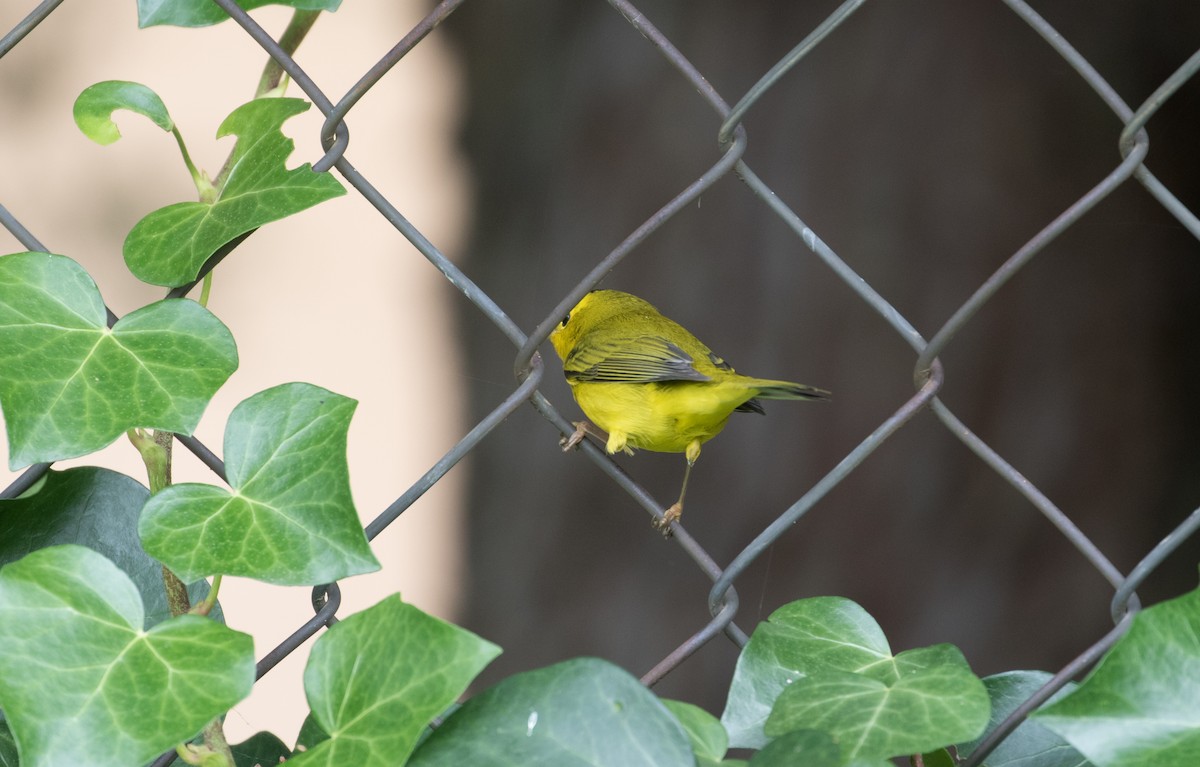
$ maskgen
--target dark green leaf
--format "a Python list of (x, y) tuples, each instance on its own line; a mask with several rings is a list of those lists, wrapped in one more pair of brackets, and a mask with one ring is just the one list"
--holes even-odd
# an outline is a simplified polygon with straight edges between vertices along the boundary
[(161, 98), (152, 90), (139, 83), (123, 81), (105, 81), (90, 86), (81, 93), (74, 104), (73, 113), (76, 124), (87, 137), (102, 145), (110, 144), (120, 139), (120, 133), (112, 118), (112, 113), (118, 109), (128, 110), (145, 116), (166, 132), (170, 132), (174, 125)]
[(291, 756), (291, 752), (281, 740), (273, 734), (268, 732), (258, 732), (246, 740), (238, 744), (231, 745), (231, 750), (234, 756), (236, 767), (268, 767), (282, 763), (285, 759)]
[[(985, 758), (985, 767), (1091, 767), (1087, 760), (1055, 733), (1036, 721), (1028, 719), (1022, 723)], [(1035, 671), (1014, 671), (988, 677), (983, 680), (992, 703), (992, 715), (984, 733), (990, 732), (1019, 705), (1024, 702), (1050, 679), (1051, 674)], [(978, 744), (978, 739), (958, 746), (959, 754), (965, 757), (973, 753)], [(1050, 704), (1069, 693), (1076, 685), (1070, 684), (1050, 698)]]
[[(138, 11), (139, 27), (144, 28), (156, 25), (172, 25), (186, 27), (200, 27), (214, 24), (229, 18), (222, 8), (210, 0), (138, 0)], [(317, 10), (336, 11), (341, 4), (341, 0), (238, 0), (238, 5), (248, 10), (271, 4), (287, 6), (300, 10)]]
[(351, 498), (346, 457), (346, 433), (357, 402), (309, 384), (292, 382), (249, 397), (235, 408), (227, 423), (224, 447), (225, 470), (232, 490), (196, 483), (172, 485), (150, 498), (143, 511), (138, 533), (146, 550), (187, 581), (215, 574), (239, 575), (281, 585), (315, 585), (378, 569)]
[(288, 171), (284, 163), (295, 147), (293, 141), (282, 134), (281, 127), (286, 120), (309, 109), (309, 103), (295, 98), (260, 98), (239, 107), (227, 117), (218, 130), (217, 138), (235, 134), (239, 137), (230, 159), (230, 172), (215, 202), (180, 202), (152, 212), (137, 223), (127, 237), (123, 247), (126, 264), (138, 279), (159, 286), (180, 286), (195, 279), (202, 265), (216, 250), (238, 236), (267, 223), (278, 220), (345, 193), (339, 182), (331, 174), (314, 172), (308, 163)]
[(945, 644), (903, 652), (886, 665), (876, 665), (865, 673), (827, 671), (812, 673), (789, 686), (779, 697), (764, 728), (769, 737), (800, 729), (814, 729), (830, 733), (850, 758), (874, 759), (921, 752), (978, 736), (987, 722), (990, 708), (986, 690), (955, 646)]
[(751, 758), (749, 767), (796, 767), (800, 765), (807, 767), (841, 767), (844, 763), (841, 754), (841, 750), (828, 733), (810, 730), (797, 730), (785, 734), (773, 740)]
[(19, 763), (18, 755), (15, 742), (5, 720), (0, 716), (0, 767), (18, 767)]
[(297, 767), (318, 765), (368, 767), (402, 765), (428, 722), (457, 698), (482, 668), (499, 654), (499, 648), (460, 628), (430, 616), (394, 596), (337, 623), (316, 642), (305, 671), (305, 690), (316, 721), (329, 737), (288, 761)]
[[(0, 501), (0, 565), (17, 560), (35, 550), (58, 544), (81, 543), (103, 555), (119, 567), (136, 585), (145, 606), (145, 629), (170, 617), (165, 595), (161, 564), (147, 555), (138, 543), (136, 530), (139, 515), (149, 494), (145, 487), (127, 476), (103, 468), (79, 467), (62, 472), (48, 471), (40, 492), (14, 500)], [(193, 604), (203, 599), (209, 592), (208, 583), (200, 579), (188, 587)], [(221, 621), (219, 606), (210, 616)]]
[(957, 762), (947, 749), (938, 749), (937, 751), (928, 753), (922, 755), (923, 767), (956, 767)]
[(891, 660), (890, 648), (880, 627), (866, 611), (850, 600), (836, 597), (819, 597), (796, 601), (780, 608), (759, 625), (738, 659), (726, 707), (721, 719), (733, 747), (760, 748), (768, 742), (762, 728), (777, 697), (790, 684), (808, 674), (826, 670), (860, 672)]
[(213, 394), (237, 367), (236, 345), (226, 326), (193, 300), (177, 299), (155, 302), (122, 318), (110, 332), (103, 303), (95, 283), (79, 264), (66, 257), (42, 253), (22, 253), (0, 257), (0, 334), (0, 389), (10, 448), (9, 467), (15, 470), (31, 463), (79, 456), (101, 449), (134, 426), (191, 434)]
[(1130, 629), (1102, 659), (1089, 676), (1072, 693), (1032, 714), (1031, 719), (1057, 732), (1098, 767), (1191, 767), (1200, 763), (1200, 603), (1200, 590), (1196, 590), (1146, 609), (1136, 615)]
[(295, 749), (298, 752), (312, 749), (319, 743), (329, 738), (329, 735), (322, 729), (310, 710), (306, 717), (298, 734)]
[(414, 754), (407, 767), (594, 767), (694, 767), (695, 761), (686, 733), (661, 702), (632, 676), (608, 662), (590, 658), (579, 658), (511, 677), (468, 701), (427, 739)]
[(120, 569), (96, 552), (78, 545), (44, 548), (0, 569), (0, 701), (20, 750), (22, 767), (56, 767), (87, 764), (91, 767), (126, 767), (146, 762), (176, 744), (193, 736), (207, 723), (247, 695), (255, 679), (252, 638), (199, 616), (179, 616), (143, 632), (143, 607), (135, 586)]

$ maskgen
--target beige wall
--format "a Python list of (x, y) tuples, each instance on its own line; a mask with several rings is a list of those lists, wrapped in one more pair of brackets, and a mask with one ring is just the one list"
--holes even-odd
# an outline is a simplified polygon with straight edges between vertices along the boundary
[[(449, 314), (457, 293), (353, 190), (348, 195), (256, 232), (216, 273), (210, 308), (232, 329), (238, 343), (242, 366), (216, 396), (196, 434), (220, 455), (225, 417), (238, 402), (256, 392), (287, 381), (309, 381), (360, 401), (349, 435), (351, 483), (364, 523), (389, 504), (462, 436), (462, 377)], [(139, 218), (159, 206), (196, 197), (172, 139), (138, 115), (116, 113), (124, 139), (107, 148), (92, 144), (72, 124), (71, 104), (82, 89), (99, 80), (139, 80), (159, 93), (182, 131), (197, 164), (215, 174), (234, 139), (212, 139), (223, 116), (252, 96), (265, 54), (231, 22), (203, 30), (136, 29), (135, 2), (66, 3), (0, 62), (0, 201), (51, 250), (77, 259), (94, 275), (109, 306), (121, 315), (162, 296), (162, 289), (139, 284), (120, 260), (123, 237)], [(436, 32), (398, 65), (351, 113), (349, 160), (438, 246), (453, 257), (464, 232), (465, 171), (451, 144), (458, 107), (455, 64)], [(453, 619), (460, 572), (461, 472), (453, 472), (374, 542), (383, 572), (343, 582), (344, 614), (363, 608), (394, 592), (436, 615)], [(320, 19), (297, 58), (334, 102), (416, 22), (421, 2), (346, 3), (340, 12)], [(230, 625), (253, 634), (260, 657), (311, 615), (308, 589), (285, 589), (231, 578), (220, 594)], [(301, 678), (307, 647), (278, 666), (229, 717), (227, 728), (232, 741), (264, 728), (291, 742), (306, 711)], [(298, 146), (290, 164), (314, 161), (321, 153), (316, 134), (321, 121), (315, 109), (284, 126)], [(101, 464), (145, 481), (134, 451), (124, 439), (97, 455), (59, 465)], [(179, 450), (175, 481), (211, 481), (213, 476), (185, 451)], [(35, 3), (0, 3), (0, 27), (9, 30)], [(278, 35), (289, 15), (277, 7), (254, 13), (267, 29)], [(24, 249), (0, 229), (0, 254)], [(0, 483), (10, 481), (6, 445)]]

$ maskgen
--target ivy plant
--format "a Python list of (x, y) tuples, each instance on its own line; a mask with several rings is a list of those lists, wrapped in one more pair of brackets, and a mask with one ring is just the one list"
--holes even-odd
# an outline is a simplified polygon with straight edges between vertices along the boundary
[[(293, 145), (280, 128), (311, 105), (284, 95), (287, 80), (273, 61), (260, 78), (257, 97), (228, 114), (216, 135), (238, 138), (225, 164), (214, 175), (196, 167), (163, 99), (143, 83), (107, 80), (85, 89), (73, 104), (79, 130), (103, 146), (120, 138), (113, 113), (132, 111), (173, 136), (198, 196), (144, 215), (126, 237), (122, 255), (133, 276), (152, 285), (189, 288), (203, 279), (197, 298), (167, 297), (115, 319), (87, 270), (68, 256), (26, 251), (0, 256), (0, 395), (13, 469), (91, 454), (125, 435), (144, 460), (148, 485), (100, 467), (50, 471), (22, 496), (0, 500), (0, 765), (125, 767), (162, 759), (211, 767), (279, 763), (310, 765), (714, 767), (729, 766), (885, 767), (899, 757), (927, 767), (948, 767), (977, 752), (982, 738), (1047, 681), (1045, 673), (1020, 671), (979, 679), (959, 649), (947, 644), (893, 651), (881, 626), (856, 602), (835, 596), (804, 599), (783, 606), (755, 629), (732, 671), (726, 706), (719, 718), (689, 702), (661, 699), (624, 669), (598, 658), (577, 658), (517, 674), (463, 700), (469, 685), (501, 648), (393, 597), (338, 622), (318, 636), (303, 677), (310, 715), (294, 745), (265, 732), (231, 746), (224, 737), (220, 718), (250, 692), (256, 674), (252, 638), (225, 624), (217, 599), (225, 573), (296, 587), (322, 584), (378, 569), (351, 498), (345, 451), (355, 401), (307, 382), (282, 382), (241, 402), (227, 420), (223, 484), (171, 484), (171, 445), (176, 435), (192, 435), (215, 393), (238, 367), (237, 346), (228, 328), (207, 307), (211, 256), (231, 241), (345, 193), (337, 179), (306, 164), (287, 167)], [(1200, 762), (1200, 590), (1147, 609), (1086, 680), (1062, 690), (983, 759), (991, 767), (1190, 767)], [(140, 26), (219, 24), (227, 14), (211, 0), (137, 0)], [(322, 12), (337, 10), (338, 0), (282, 0), (295, 11), (280, 43), (292, 52)], [(240, 0), (244, 9), (266, 0)]]

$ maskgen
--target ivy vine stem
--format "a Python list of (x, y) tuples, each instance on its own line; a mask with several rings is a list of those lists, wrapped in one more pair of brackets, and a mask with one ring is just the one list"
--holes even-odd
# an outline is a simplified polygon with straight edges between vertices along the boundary
[[(150, 493), (155, 494), (171, 484), (173, 434), (169, 432), (157, 431), (150, 432), (134, 427), (127, 432), (128, 438), (138, 451), (146, 468)], [(186, 585), (168, 567), (162, 567), (164, 586), (171, 617), (186, 614), (191, 607)]]
[(212, 270), (206, 272), (202, 281), (201, 293), (198, 302), (201, 306), (207, 308), (212, 285)]
[(202, 602), (191, 609), (191, 613), (204, 616), (209, 615), (217, 601), (222, 579), (222, 575), (218, 574), (214, 576), (208, 595)]
[[(168, 431), (148, 431), (134, 427), (127, 432), (128, 438), (139, 452), (146, 467), (150, 491), (153, 495), (172, 484), (172, 461), (174, 434)], [(190, 764), (207, 765), (234, 765), (233, 757), (219, 719), (210, 723), (204, 730), (204, 748), (198, 749), (183, 744), (177, 750), (182, 760)], [(169, 610), (172, 617), (193, 613), (208, 616), (216, 602), (221, 579), (219, 575), (215, 577), (207, 598), (192, 610), (186, 584), (172, 571), (164, 565), (161, 569)]]
[(215, 201), (219, 191), (204, 171), (196, 167), (191, 158), (182, 135), (177, 126), (172, 125), (171, 130), (179, 148), (184, 162), (196, 188), (201, 202), (211, 203)]
[[(296, 9), (279, 42), (280, 47), (291, 56), (295, 52), (322, 11)], [(286, 73), (278, 62), (273, 57), (269, 57), (264, 69), (255, 93), (255, 99), (272, 94), (286, 82)]]
[[(297, 9), (288, 24), (279, 40), (280, 47), (289, 55), (293, 55), (320, 15), (321, 11)], [(283, 89), (286, 85), (286, 73), (274, 58), (269, 57), (255, 92), (255, 98), (283, 95)], [(212, 183), (215, 196), (219, 196), (233, 168), (232, 164), (233, 154), (232, 151)]]

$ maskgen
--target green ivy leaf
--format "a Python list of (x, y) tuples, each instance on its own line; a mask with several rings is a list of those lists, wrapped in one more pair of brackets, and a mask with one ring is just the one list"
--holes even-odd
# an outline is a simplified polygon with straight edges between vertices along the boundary
[(270, 388), (245, 400), (234, 409), (227, 423), (224, 446), (225, 468), (231, 491), (201, 483), (175, 484), (152, 496), (143, 509), (139, 532), (144, 548), (185, 580), (192, 580), (215, 574), (239, 575), (281, 585), (315, 585), (378, 569), (352, 501), (346, 459), (346, 434), (356, 401), (307, 383), (293, 383)]
[(406, 767), (529, 767), (536, 764), (568, 767), (694, 767), (695, 761), (686, 732), (658, 699), (628, 673), (604, 660), (580, 658), (513, 676), (466, 702), (416, 750)]
[(814, 672), (796, 681), (781, 693), (763, 729), (768, 736), (778, 736), (797, 729), (814, 729), (830, 733), (843, 747), (847, 757), (871, 759), (922, 752), (977, 736), (987, 724), (990, 707), (987, 693), (981, 681), (973, 673), (959, 650), (951, 645), (944, 644), (902, 652), (885, 664), (877, 664), (859, 673), (840, 671)]
[(721, 721), (729, 733), (730, 746), (742, 748), (762, 748), (769, 741), (763, 732), (763, 726), (777, 697), (790, 684), (808, 674), (824, 670), (861, 671), (891, 658), (889, 645), (881, 629), (871, 616), (853, 601), (838, 597), (818, 597), (793, 602), (778, 609), (757, 627), (738, 659), (727, 703)]
[(310, 710), (303, 723), (297, 737), (295, 748), (296, 751), (301, 751), (310, 750), (322, 741), (326, 740), (330, 737), (321, 727)]
[(73, 114), (76, 124), (87, 137), (101, 145), (110, 145), (122, 136), (111, 116), (116, 109), (128, 110), (145, 116), (166, 132), (171, 132), (174, 125), (165, 105), (157, 94), (145, 85), (126, 81), (104, 81), (86, 88), (75, 101)]
[(344, 187), (330, 174), (314, 172), (308, 163), (288, 171), (284, 163), (295, 147), (293, 141), (282, 134), (281, 126), (287, 119), (310, 109), (307, 101), (291, 98), (260, 98), (236, 108), (219, 127), (216, 137), (239, 136), (229, 162), (230, 170), (214, 202), (180, 202), (152, 212), (137, 223), (126, 238), (123, 249), (126, 264), (138, 279), (156, 285), (176, 287), (194, 280), (203, 264), (215, 251), (238, 236), (267, 223), (278, 220), (345, 193)]
[[(138, 0), (138, 21), (140, 29), (156, 25), (171, 25), (185, 27), (201, 27), (218, 23), (229, 18), (228, 14), (211, 0)], [(287, 6), (299, 10), (313, 10), (336, 11), (341, 4), (341, 0), (238, 0), (238, 5), (244, 9), (249, 10), (271, 4)]]
[[(1086, 759), (1056, 734), (1035, 720), (1026, 719), (986, 757), (985, 764), (989, 767), (1092, 767)], [(991, 731), (1017, 707), (1024, 702), (1051, 678), (1051, 674), (1038, 671), (1014, 671), (987, 677), (983, 681), (992, 703), (992, 714), (985, 732)], [(962, 757), (970, 756), (978, 745), (978, 739), (967, 743), (959, 744), (957, 750)], [(1076, 685), (1071, 683), (1056, 693), (1045, 705), (1049, 705), (1075, 689)]]
[(0, 767), (18, 767), (20, 763), (15, 742), (5, 720), (0, 716)]
[[(136, 530), (139, 516), (149, 494), (144, 486), (125, 475), (98, 467), (78, 467), (63, 472), (48, 471), (39, 492), (12, 500), (0, 500), (0, 565), (15, 561), (35, 550), (61, 544), (80, 543), (101, 554), (118, 566), (135, 583), (145, 606), (145, 629), (170, 617), (163, 583), (162, 566), (143, 551), (137, 540)], [(201, 580), (189, 585), (190, 600), (195, 604), (208, 596), (208, 583)], [(219, 606), (209, 616), (222, 622)]]
[(1098, 767), (1191, 767), (1200, 763), (1200, 696), (1196, 682), (1200, 678), (1200, 589), (1138, 612), (1128, 631), (1109, 651), (1074, 692), (1032, 714), (1032, 719), (1058, 733)]
[(841, 749), (829, 734), (812, 730), (797, 730), (783, 735), (773, 740), (765, 747), (754, 755), (749, 762), (750, 767), (795, 767), (800, 764), (806, 767), (842, 767), (845, 763), (841, 755)]
[(55, 767), (78, 764), (93, 767), (124, 767), (143, 763), (190, 737), (249, 693), (255, 676), (252, 638), (199, 616), (179, 616), (143, 632), (143, 607), (135, 586), (122, 571), (101, 555), (81, 546), (69, 545), (42, 549), (0, 569), (0, 701), (20, 751), (22, 767)]
[(231, 750), (234, 756), (235, 767), (266, 767), (270, 765), (279, 765), (293, 754), (278, 737), (268, 732), (259, 732), (239, 744), (231, 745)]
[(428, 722), (452, 703), (474, 677), (501, 651), (498, 647), (465, 630), (428, 615), (392, 595), (370, 608), (341, 620), (316, 642), (304, 674), (306, 694), (315, 720), (329, 737), (288, 762), (299, 767), (316, 765), (368, 767), (390, 767), (404, 763)]
[(689, 738), (693, 750), (696, 755), (699, 767), (719, 764), (728, 749), (728, 735), (718, 719), (700, 707), (684, 702), (667, 699), (660, 700), (682, 725)]
[(925, 767), (956, 767), (958, 763), (947, 749), (938, 749), (937, 751), (928, 753), (922, 755), (922, 760)]
[(124, 317), (109, 331), (104, 304), (93, 280), (80, 265), (66, 257), (42, 253), (21, 253), (0, 258), (0, 370), (0, 402), (3, 406), (10, 448), (9, 468), (85, 455), (108, 445), (133, 426), (191, 434), (210, 398), (237, 367), (237, 352), (231, 333), (217, 318), (194, 301), (177, 299), (155, 302)]

